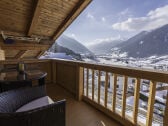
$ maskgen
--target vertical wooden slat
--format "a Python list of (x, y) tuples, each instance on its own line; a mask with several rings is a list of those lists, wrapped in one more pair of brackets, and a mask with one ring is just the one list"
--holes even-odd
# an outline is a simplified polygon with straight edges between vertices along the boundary
[(140, 85), (140, 79), (138, 78), (136, 78), (135, 86), (134, 95), (134, 100), (133, 113), (133, 122), (136, 126), (137, 124), (138, 110), (139, 101), (139, 97)]
[(150, 91), (148, 99), (148, 104), (147, 119), (146, 126), (151, 126), (152, 125), (153, 113), (154, 104), (155, 100), (156, 86), (156, 82), (152, 81), (150, 81)]
[(105, 97), (104, 106), (107, 107), (107, 101), (108, 89), (108, 72), (106, 72), (105, 79), (105, 86), (104, 84), (105, 90)]
[(124, 83), (123, 88), (122, 101), (122, 117), (126, 118), (125, 117), (125, 113), (126, 105), (126, 97), (127, 89), (128, 81), (128, 77), (126, 76), (124, 76), (124, 81), (123, 85)]
[(163, 126), (168, 126), (168, 90), (167, 92), (166, 105), (165, 110), (163, 124)]
[(77, 66), (77, 73), (76, 71), (77, 75), (77, 87), (76, 85), (77, 89), (77, 93), (76, 97), (77, 95), (77, 100), (80, 101), (82, 100), (83, 92), (83, 82), (84, 84), (83, 79), (84, 76), (83, 75), (84, 68), (83, 67), (79, 67), (77, 64), (76, 68)]
[(94, 100), (94, 70), (92, 68), (92, 100)]
[(114, 78), (113, 87), (113, 91), (112, 104), (112, 111), (115, 112), (116, 99), (116, 95), (117, 81), (117, 76), (118, 75), (114, 74)]
[(85, 93), (85, 89), (86, 91), (85, 86), (85, 82), (86, 84), (85, 80), (86, 76), (85, 75), (85, 68), (83, 68), (83, 96)]
[(99, 69), (98, 78), (98, 104), (100, 104), (100, 90), (101, 92), (100, 87), (101, 87), (100, 83), (101, 79), (101, 74), (100, 76), (101, 73)]
[(87, 83), (86, 88), (86, 95), (88, 98), (88, 92), (89, 80), (89, 69), (87, 67), (87, 78), (86, 83), (87, 81), (86, 85)]

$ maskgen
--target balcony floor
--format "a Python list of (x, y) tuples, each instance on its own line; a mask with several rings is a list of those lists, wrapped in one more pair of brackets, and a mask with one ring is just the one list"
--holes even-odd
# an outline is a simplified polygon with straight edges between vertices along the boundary
[(75, 100), (73, 95), (64, 89), (59, 86), (51, 84), (50, 84), (48, 85), (47, 86), (47, 92), (50, 97), (55, 101), (62, 99), (66, 99), (67, 100), (66, 109), (66, 126), (121, 126), (119, 123), (105, 115), (101, 112), (96, 109), (90, 105), (84, 102), (83, 101), (79, 102), (76, 100)]

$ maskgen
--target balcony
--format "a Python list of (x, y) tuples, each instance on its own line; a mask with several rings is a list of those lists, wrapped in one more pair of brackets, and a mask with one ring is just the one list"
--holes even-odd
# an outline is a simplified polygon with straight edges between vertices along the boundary
[(66, 107), (66, 126), (105, 126), (103, 125), (109, 126), (111, 125), (116, 126), (120, 126), (120, 124), (114, 120), (108, 117), (101, 112), (97, 110), (92, 106), (91, 106), (85, 102), (81, 101), (81, 102), (76, 101), (74, 95), (68, 92), (67, 91), (67, 90), (57, 85), (49, 84), (51, 85), (47, 85), (47, 91), (49, 96), (56, 101), (58, 100), (65, 99), (66, 99), (67, 102)]
[[(157, 93), (159, 91), (163, 91), (167, 92), (168, 75), (168, 73), (159, 71), (139, 69), (123, 67), (94, 64), (87, 63), (74, 61), (56, 60), (25, 60), (28, 69), (38, 68), (49, 73), (46, 79), (47, 87), (47, 91), (50, 96), (55, 100), (63, 99), (63, 98), (67, 99), (67, 106), (66, 125), (88, 125), (92, 126), (97, 125), (112, 125), (116, 126), (121, 125), (144, 125), (148, 126), (155, 125), (161, 125), (168, 126), (168, 97), (167, 93), (162, 99), (162, 101), (158, 100)], [(16, 65), (17, 61), (7, 61), (1, 61), (1, 66), (6, 67)], [(158, 104), (162, 104), (162, 111), (161, 108), (157, 107)]]

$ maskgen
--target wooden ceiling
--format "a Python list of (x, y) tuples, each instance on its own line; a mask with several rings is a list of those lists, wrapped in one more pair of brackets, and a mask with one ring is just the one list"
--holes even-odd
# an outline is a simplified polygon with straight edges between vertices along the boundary
[[(37, 58), (46, 51), (61, 34), (73, 21), (85, 8), (91, 1), (92, 0), (0, 0), (0, 28), (1, 32), (3, 31), (4, 35), (8, 37), (8, 36), (12, 36), (15, 43), (11, 44), (5, 44), (1, 34), (0, 41), (0, 45), (1, 49), (5, 51), (5, 59), (18, 59)], [(16, 38), (20, 37), (27, 38), (23, 40), (21, 40)], [(34, 41), (29, 41), (32, 37)], [(39, 39), (40, 41), (36, 41), (34, 40)]]

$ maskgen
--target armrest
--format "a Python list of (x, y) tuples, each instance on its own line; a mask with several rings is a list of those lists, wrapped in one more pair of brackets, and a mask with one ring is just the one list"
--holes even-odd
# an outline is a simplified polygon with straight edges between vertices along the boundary
[(24, 105), (33, 100), (41, 97), (46, 96), (46, 94), (45, 87), (43, 86), (39, 86), (35, 87), (30, 87), (22, 88), (15, 90), (8, 91), (6, 92), (0, 93), (0, 113), (10, 113), (14, 112), (19, 108)]
[(56, 102), (52, 104), (38, 108), (27, 111), (22, 112), (10, 113), (4, 113), (0, 114), (0, 126), (9, 126), (13, 125), (20, 126), (65, 126), (65, 108), (66, 102), (65, 100), (61, 100), (61, 101)]
[(32, 82), (30, 81), (18, 81), (10, 82), (6, 81), (8, 82), (4, 82), (2, 83), (1, 81), (1, 92), (3, 92), (7, 91), (21, 88), (26, 87), (31, 87), (32, 86)]

